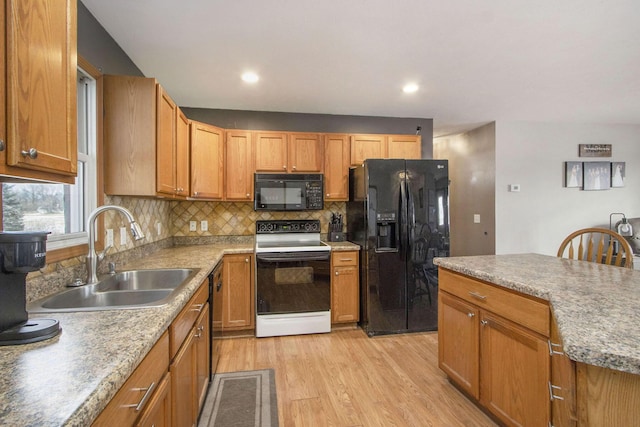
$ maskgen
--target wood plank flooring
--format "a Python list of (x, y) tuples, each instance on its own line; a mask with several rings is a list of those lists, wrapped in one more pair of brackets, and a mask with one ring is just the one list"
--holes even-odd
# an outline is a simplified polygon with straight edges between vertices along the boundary
[(323, 334), (265, 338), (243, 338), (223, 339), (217, 372), (228, 372), (271, 368), (275, 368), (279, 418), (281, 426), (336, 426), (340, 427), (401, 426), (448, 426), (497, 426), (483, 412), (478, 409), (451, 385), (437, 366), (437, 333), (416, 333), (368, 338), (360, 328)]

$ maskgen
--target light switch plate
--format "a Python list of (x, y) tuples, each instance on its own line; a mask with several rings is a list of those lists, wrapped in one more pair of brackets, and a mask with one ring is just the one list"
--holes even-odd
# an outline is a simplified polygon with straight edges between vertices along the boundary
[(208, 231), (208, 221), (206, 220), (202, 220), (200, 224), (201, 226), (201, 231)]
[(126, 227), (121, 227), (120, 230), (120, 244), (122, 245), (126, 245), (127, 243), (127, 231)]
[(189, 224), (189, 231), (197, 231), (197, 225), (196, 221), (190, 221)]
[(114, 230), (112, 229), (107, 229), (106, 232), (106, 240), (105, 245), (106, 247), (113, 246), (114, 244)]
[(509, 187), (509, 191), (512, 192), (520, 192), (520, 184), (510, 184)]
[(160, 236), (162, 231), (162, 224), (159, 222), (157, 222), (156, 225), (157, 236)]
[(480, 214), (474, 214), (473, 218), (474, 222), (475, 223), (479, 223), (481, 222), (480, 218)]

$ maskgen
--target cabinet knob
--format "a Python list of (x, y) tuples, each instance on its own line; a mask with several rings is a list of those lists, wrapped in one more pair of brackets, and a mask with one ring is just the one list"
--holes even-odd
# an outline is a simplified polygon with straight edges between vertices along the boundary
[(293, 167), (292, 165), (292, 169), (295, 170), (298, 168), (294, 165)]
[(31, 148), (27, 151), (23, 150), (21, 151), (21, 155), (24, 157), (28, 157), (32, 159), (36, 159), (38, 154), (37, 149), (33, 148)]
[(330, 197), (330, 193), (328, 193), (327, 192), (326, 197)]
[(284, 165), (283, 168), (283, 170), (286, 170), (286, 165)]
[(0, 138), (0, 151), (4, 151), (5, 149), (5, 144), (4, 140), (1, 140)]
[(246, 198), (250, 198), (250, 194), (248, 193), (246, 193)]
[(484, 326), (488, 324), (488, 321), (486, 320), (481, 320), (480, 324), (481, 322), (481, 326), (482, 325)]
[(197, 192), (196, 190), (194, 193), (194, 196), (198, 196), (199, 194), (198, 190)]
[(475, 315), (475, 313), (470, 312), (467, 314), (469, 318), (473, 318)]
[(249, 259), (247, 258), (245, 258), (245, 263), (248, 263), (249, 261)]
[(338, 276), (339, 274), (338, 270), (337, 272), (336, 270), (335, 275)]

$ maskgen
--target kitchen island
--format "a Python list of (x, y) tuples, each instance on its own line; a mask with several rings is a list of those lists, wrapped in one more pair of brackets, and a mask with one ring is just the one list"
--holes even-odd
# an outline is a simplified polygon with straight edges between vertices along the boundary
[[(615, 420), (640, 423), (640, 313), (637, 308), (640, 303), (640, 272), (629, 269), (534, 254), (509, 255), (439, 258), (434, 261), (446, 276), (460, 279), (451, 281), (450, 289), (474, 282), (486, 289), (527, 298), (539, 304), (548, 304), (551, 318), (549, 323), (557, 328), (562, 345), (559, 351), (569, 358), (574, 373), (573, 392), (578, 408), (568, 420), (577, 421), (577, 425), (626, 425)], [(490, 319), (481, 326), (490, 325), (492, 313), (486, 306), (491, 297), (482, 300), (486, 295), (476, 295), (475, 307), (479, 307), (479, 317)], [(537, 334), (544, 341), (552, 335), (549, 330)], [(546, 365), (551, 367), (551, 378), (555, 366), (550, 358)], [(518, 313), (517, 305), (510, 311)]]

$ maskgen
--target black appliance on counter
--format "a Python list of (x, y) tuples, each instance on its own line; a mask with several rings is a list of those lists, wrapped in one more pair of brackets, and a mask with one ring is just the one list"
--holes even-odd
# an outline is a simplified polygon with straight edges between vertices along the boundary
[(292, 174), (256, 173), (254, 176), (254, 210), (259, 211), (264, 210), (287, 211), (323, 210), (323, 202), (323, 174)]
[(46, 240), (49, 232), (0, 232), (0, 345), (11, 345), (31, 343), (51, 338), (57, 335), (60, 330), (58, 321), (53, 319), (35, 319), (29, 320), (26, 308), (26, 277), (28, 272), (36, 271), (45, 266), (46, 256)]
[(437, 268), (433, 263), (433, 257), (449, 256), (449, 218), (448, 205), (449, 193), (448, 162), (444, 160), (369, 159), (360, 166), (350, 169), (350, 197), (347, 206), (347, 239), (361, 246), (360, 278), (361, 290), (361, 325), (368, 335), (437, 330)]

